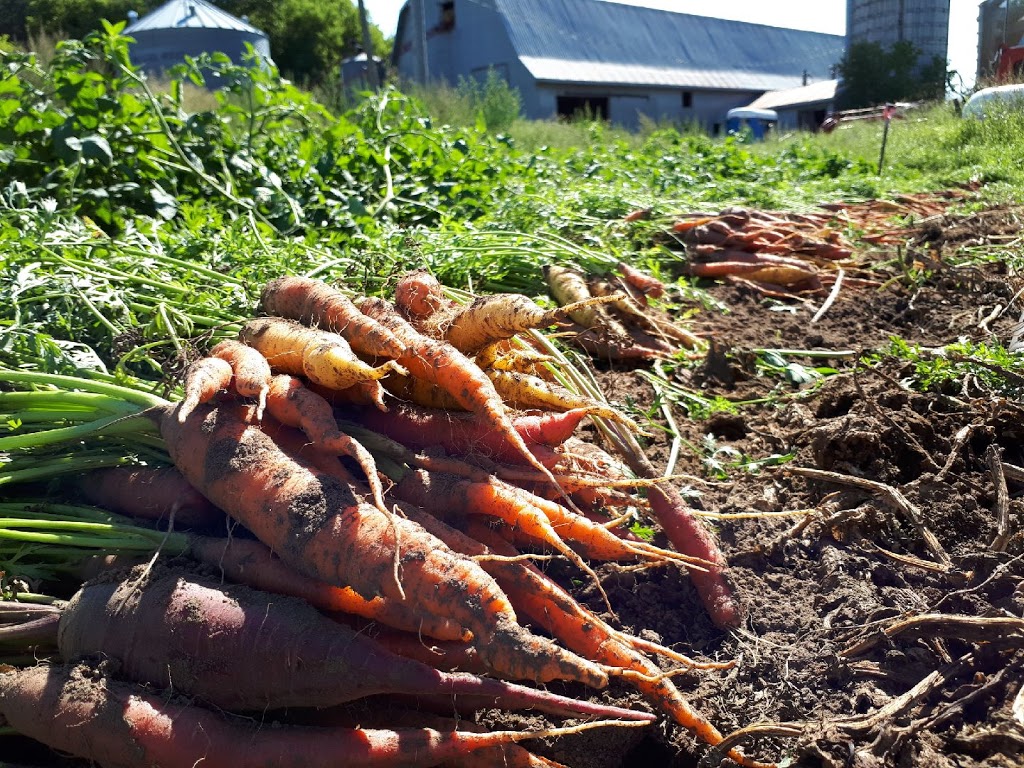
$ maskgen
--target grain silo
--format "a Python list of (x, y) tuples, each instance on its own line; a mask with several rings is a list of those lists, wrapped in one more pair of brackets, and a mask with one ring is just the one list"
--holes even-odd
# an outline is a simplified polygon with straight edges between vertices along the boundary
[(875, 42), (887, 48), (898, 42), (908, 41), (921, 51), (923, 60), (927, 61), (935, 57), (947, 62), (950, 0), (847, 0), (847, 45), (860, 42)]
[(249, 24), (246, 20), (237, 18), (205, 0), (171, 0), (140, 19), (134, 12), (129, 14), (129, 25), (123, 32), (137, 41), (131, 47), (132, 62), (151, 74), (158, 74), (183, 61), (186, 56), (196, 57), (203, 53), (223, 52), (236, 63), (241, 63), (246, 43), (251, 44), (258, 55), (266, 62), (271, 62), (269, 41), (264, 33)]

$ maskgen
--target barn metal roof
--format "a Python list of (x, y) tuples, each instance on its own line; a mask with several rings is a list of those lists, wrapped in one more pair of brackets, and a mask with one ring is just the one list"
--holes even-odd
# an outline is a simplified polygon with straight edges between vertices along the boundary
[(843, 54), (844, 36), (733, 21), (594, 0), (470, 0), (496, 9), (503, 17), (513, 45), (521, 60), (537, 80), (564, 82), (659, 85), (717, 89), (772, 90), (799, 85), (804, 72), (815, 78), (828, 78)]
[(127, 27), (123, 32), (129, 35), (142, 31), (188, 28), (197, 28), (230, 30), (255, 34), (264, 34), (246, 22), (226, 12), (205, 0), (171, 0)]

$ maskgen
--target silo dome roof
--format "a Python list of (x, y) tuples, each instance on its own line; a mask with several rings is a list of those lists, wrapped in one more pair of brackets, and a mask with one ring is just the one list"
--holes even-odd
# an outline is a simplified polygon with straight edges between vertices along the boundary
[(129, 35), (142, 31), (188, 28), (218, 29), (239, 31), (262, 35), (263, 33), (245, 21), (226, 12), (205, 0), (171, 0), (128, 26), (123, 32)]

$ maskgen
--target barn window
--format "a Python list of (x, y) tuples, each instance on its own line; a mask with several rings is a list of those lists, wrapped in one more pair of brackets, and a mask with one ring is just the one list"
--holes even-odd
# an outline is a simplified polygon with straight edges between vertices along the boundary
[(439, 3), (440, 20), (436, 28), (438, 32), (446, 32), (455, 28), (455, 4), (453, 0)]
[(557, 113), (560, 118), (573, 119), (588, 119), (607, 120), (609, 112), (609, 99), (605, 96), (558, 96), (556, 104)]
[(682, 108), (692, 108), (693, 104), (693, 91), (683, 91), (681, 95), (682, 95)]

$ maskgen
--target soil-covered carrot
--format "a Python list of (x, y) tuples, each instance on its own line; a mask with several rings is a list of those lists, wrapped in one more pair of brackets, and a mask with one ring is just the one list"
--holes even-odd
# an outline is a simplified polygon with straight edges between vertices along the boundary
[(213, 357), (205, 357), (189, 365), (185, 372), (184, 379), (184, 386), (185, 396), (182, 402), (182, 406), (178, 412), (178, 418), (183, 422), (199, 404), (209, 402), (222, 390), (228, 389), (232, 382), (233, 372), (230, 363), (222, 359)]
[(294, 375), (303, 375), (313, 382), (338, 390), (345, 389), (359, 382), (377, 380), (396, 370), (395, 362), (389, 361), (375, 368), (357, 357), (345, 339), (338, 334), (302, 325), (294, 321), (277, 317), (263, 317), (247, 322), (238, 336), (243, 342), (259, 351), (267, 360), (274, 371)]
[[(0, 715), (10, 727), (59, 751), (84, 758), (106, 768), (136, 768), (141, 765), (165, 768), (194, 768), (198, 766), (245, 768), (426, 768), (477, 749), (530, 739), (564, 735), (582, 730), (586, 727), (537, 731), (479, 733), (425, 729), (363, 729), (357, 728), (269, 727), (259, 719), (233, 719), (190, 704), (184, 704), (134, 685), (111, 681), (90, 667), (40, 666), (25, 669), (0, 671)], [(599, 721), (588, 726), (627, 725), (618, 721)]]
[(165, 523), (172, 521), (175, 528), (210, 528), (224, 525), (226, 515), (198, 491), (173, 467), (141, 467), (125, 466), (93, 470), (76, 478), (76, 486), (91, 503), (118, 514)]
[(419, 326), (423, 330), (420, 324), (444, 310), (452, 311), (458, 306), (445, 296), (440, 282), (426, 269), (417, 269), (403, 274), (396, 283), (394, 291), (395, 307), (415, 326)]
[(265, 545), (258, 541), (236, 537), (225, 539), (193, 535), (188, 538), (187, 554), (210, 567), (224, 579), (267, 592), (299, 598), (322, 611), (343, 613), (371, 620), (391, 628), (442, 641), (466, 641), (471, 637), (457, 622), (441, 617), (423, 616), (402, 602), (376, 597), (367, 600), (348, 587), (339, 587), (301, 574), (286, 564)]
[(323, 398), (303, 385), (300, 380), (286, 374), (271, 377), (267, 405), (270, 414), (282, 424), (300, 428), (314, 444), (326, 450), (352, 457), (364, 471), (376, 507), (388, 514), (383, 498), (383, 490), (373, 457), (365, 447), (339, 429), (330, 404)]
[(61, 656), (68, 661), (98, 654), (117, 661), (123, 677), (162, 688), (170, 687), (222, 708), (241, 710), (259, 710), (297, 706), (331, 706), (382, 693), (487, 696), (493, 706), (508, 708), (534, 708), (560, 715), (588, 714), (632, 718), (628, 710), (610, 709), (510, 683), (461, 673), (444, 673), (413, 660), (393, 654), (365, 634), (327, 618), (301, 600), (266, 593), (173, 569), (158, 567), (152, 571), (136, 568), (124, 580), (96, 581), (84, 585), (69, 602), (61, 615), (58, 640)]
[(219, 343), (210, 350), (210, 356), (224, 360), (230, 364), (234, 375), (233, 384), (235, 390), (239, 395), (256, 399), (258, 403), (257, 417), (262, 419), (262, 413), (265, 406), (271, 374), (270, 366), (265, 357), (256, 350), (236, 340), (230, 339)]
[[(601, 669), (525, 632), (516, 622), (514, 611), (494, 582), (472, 561), (457, 555), (414, 524), (358, 500), (349, 486), (302, 460), (284, 453), (272, 439), (231, 409), (201, 406), (193, 418), (180, 425), (172, 411), (152, 410), (176, 467), (207, 497), (241, 522), (296, 570), (338, 586), (350, 586), (367, 599), (379, 594), (391, 599), (406, 600), (420, 611), (456, 620), (472, 632), (477, 650), (492, 666), (517, 679), (549, 680), (567, 677), (599, 687), (608, 680)], [(394, 578), (396, 551), (401, 569), (401, 585)]]
[(319, 326), (343, 336), (356, 351), (375, 357), (398, 358), (405, 347), (390, 331), (359, 311), (345, 294), (320, 281), (309, 278), (290, 276), (274, 279), (266, 284), (261, 296), (262, 307), (269, 313), (297, 320), (308, 325)]

